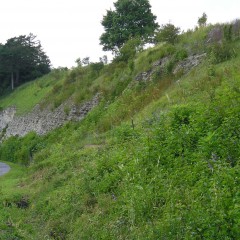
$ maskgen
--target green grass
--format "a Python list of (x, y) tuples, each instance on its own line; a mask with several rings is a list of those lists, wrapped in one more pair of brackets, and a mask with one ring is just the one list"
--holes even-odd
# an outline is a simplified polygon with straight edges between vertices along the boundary
[[(235, 58), (216, 64), (208, 59), (186, 75), (181, 76), (178, 80), (171, 74), (161, 76), (145, 85), (134, 81), (135, 74), (150, 69), (152, 62), (164, 56), (163, 52), (170, 54), (169, 48), (164, 50), (162, 45), (138, 54), (135, 60), (135, 69), (131, 69), (128, 63), (116, 62), (104, 67), (99, 75), (95, 75), (90, 68), (76, 69), (66, 74), (65, 78), (48, 92), (45, 104), (56, 101), (56, 105), (67, 99), (76, 97), (79, 102), (86, 100), (97, 92), (101, 92), (102, 96), (100, 104), (91, 111), (82, 122), (75, 123), (71, 122), (43, 136), (37, 136), (31, 133), (22, 138), (11, 138), (0, 145), (0, 158), (10, 160), (9, 153), (14, 152), (12, 161), (24, 163), (27, 167), (20, 168), (12, 164), (12, 171), (0, 179), (2, 188), (0, 215), (0, 238), (7, 239), (148, 239), (238, 239), (240, 226), (239, 190), (240, 152), (240, 56), (239, 41), (231, 43), (238, 54)], [(203, 39), (206, 33), (203, 28), (193, 34), (192, 39), (185, 39), (190, 45), (197, 39)], [(17, 208), (17, 202), (26, 196), (30, 205), (25, 209)], [(33, 150), (33, 161), (29, 161), (29, 149)], [(172, 57), (180, 48), (180, 44), (173, 48)], [(7, 206), (6, 201), (12, 206)]]
[(60, 81), (64, 76), (64, 74), (60, 75), (56, 78), (55, 73), (53, 72), (41, 78), (31, 82), (29, 82), (17, 88), (11, 93), (8, 95), (1, 98), (0, 99), (0, 105), (2, 108), (6, 108), (11, 106), (15, 106), (17, 110), (17, 115), (22, 115), (31, 111), (35, 105), (41, 102), (53, 88), (56, 83)]
[(16, 190), (19, 183), (19, 178), (20, 176), (24, 176), (26, 173), (26, 168), (10, 162), (3, 162), (9, 165), (11, 169), (8, 173), (0, 177), (1, 181), (1, 196), (2, 198), (4, 194), (5, 195), (13, 194)]
[(19, 239), (15, 229), (21, 223), (15, 220), (23, 216), (22, 211), (21, 211), (16, 207), (17, 201), (21, 200), (22, 196), (26, 196), (28, 193), (28, 191), (23, 189), (24, 184), (23, 183), (27, 176), (27, 169), (18, 165), (12, 163), (6, 162), (12, 169), (6, 174), (0, 177), (1, 186), (0, 189), (0, 209), (1, 213), (0, 218), (0, 238), (4, 240), (11, 239)]

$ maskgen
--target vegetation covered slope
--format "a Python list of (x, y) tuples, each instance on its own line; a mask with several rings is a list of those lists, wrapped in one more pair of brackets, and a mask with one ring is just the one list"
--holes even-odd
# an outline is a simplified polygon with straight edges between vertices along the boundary
[[(0, 149), (0, 159), (25, 164), (25, 171), (17, 168), (14, 174), (1, 177), (0, 213), (0, 235), (2, 239), (238, 239), (240, 235), (240, 192), (239, 187), (240, 123), (240, 42), (238, 38), (218, 43), (205, 43), (214, 26), (183, 34), (178, 45), (160, 45), (139, 53), (134, 56), (124, 55), (125, 59), (121, 58), (106, 66), (95, 64), (77, 68), (66, 73), (65, 80), (58, 82), (40, 103), (44, 106), (52, 103), (54, 108), (67, 99), (80, 103), (100, 92), (102, 101), (81, 122), (68, 124), (42, 137), (31, 132), (23, 138), (11, 137), (2, 143)], [(204, 52), (208, 55), (201, 64), (186, 73), (182, 70), (173, 74), (173, 71), (180, 61), (190, 55)], [(143, 72), (149, 72), (155, 62), (160, 59), (168, 59), (163, 68), (157, 67), (148, 81), (136, 81), (135, 77)]]

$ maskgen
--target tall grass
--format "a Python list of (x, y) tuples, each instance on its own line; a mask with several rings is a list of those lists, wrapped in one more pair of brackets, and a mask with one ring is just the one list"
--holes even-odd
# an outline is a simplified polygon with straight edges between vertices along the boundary
[[(79, 123), (69, 123), (43, 136), (37, 136), (32, 133), (22, 138), (10, 138), (0, 146), (1, 157), (5, 159), (10, 158), (11, 151), (15, 152), (12, 161), (27, 164), (25, 179), (15, 182), (15, 176), (9, 185), (3, 180), (1, 201), (6, 204), (1, 206), (0, 237), (15, 239), (162, 239), (237, 239), (239, 235), (239, 176), (240, 136), (239, 95), (240, 89), (239, 66), (240, 60), (238, 56), (221, 63), (211, 62), (211, 67), (208, 59), (186, 75), (182, 75), (177, 82), (173, 74), (165, 74), (143, 84), (133, 80), (139, 72), (149, 70), (155, 60), (165, 56), (176, 57), (176, 53), (182, 48), (181, 43), (175, 46), (158, 46), (140, 53), (134, 60), (134, 70), (127, 63), (119, 61), (102, 67), (98, 74), (89, 66), (71, 71), (49, 91), (45, 104), (56, 101), (56, 105), (71, 97), (80, 103), (91, 97), (98, 91), (102, 94), (100, 103)], [(28, 199), (28, 207), (24, 209), (19, 208), (17, 203), (24, 197)], [(199, 36), (193, 35), (193, 40), (183, 40), (193, 42), (198, 38), (202, 39), (206, 30), (199, 29)], [(239, 42), (233, 42), (234, 50), (239, 53)], [(17, 194), (13, 193), (17, 187)]]
[(1, 98), (0, 99), (0, 105), (2, 108), (6, 108), (11, 106), (15, 106), (17, 110), (17, 115), (22, 115), (26, 113), (31, 111), (35, 105), (39, 103), (44, 99), (46, 98), (47, 94), (49, 94), (54, 87), (56, 83), (62, 81), (60, 80), (64, 77), (64, 73), (62, 74), (53, 71), (53, 72), (41, 78), (31, 82), (29, 82), (21, 86), (8, 95)]

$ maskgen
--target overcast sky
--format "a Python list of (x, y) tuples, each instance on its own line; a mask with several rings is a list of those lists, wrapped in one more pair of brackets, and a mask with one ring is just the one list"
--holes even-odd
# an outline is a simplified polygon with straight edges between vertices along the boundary
[[(98, 61), (100, 57), (105, 54), (102, 50), (102, 46), (99, 45), (99, 36), (103, 33), (103, 29), (100, 23), (107, 10), (113, 7), (114, 0), (2, 0), (0, 10), (0, 42), (3, 43), (9, 38), (21, 35), (35, 34), (41, 42), (45, 52), (50, 57), (53, 67), (64, 66), (70, 67), (76, 65), (75, 61), (78, 57), (83, 58), (89, 56), (91, 61)], [(160, 25), (170, 22), (182, 29), (194, 28), (197, 24), (198, 17), (205, 11), (208, 17), (208, 22), (212, 23), (221, 22), (228, 22), (240, 17), (240, 0), (167, 0), (149, 0), (152, 7), (152, 12), (157, 16), (157, 20)]]

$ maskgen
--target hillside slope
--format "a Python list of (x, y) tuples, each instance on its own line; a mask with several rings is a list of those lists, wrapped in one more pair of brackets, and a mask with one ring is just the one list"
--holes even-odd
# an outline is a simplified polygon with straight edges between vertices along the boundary
[[(155, 47), (115, 61), (107, 66), (97, 63), (67, 71), (59, 71), (57, 79), (53, 72), (47, 77), (51, 83), (48, 90), (36, 100), (43, 109), (47, 107), (54, 109), (68, 101), (80, 105), (92, 99), (96, 94), (100, 94), (100, 102), (79, 122), (70, 122), (42, 136), (32, 132), (23, 137), (13, 136), (4, 140), (0, 147), (0, 160), (9, 161), (14, 171), (1, 178), (0, 213), (0, 239), (238, 239), (240, 235), (240, 192), (239, 188), (240, 126), (240, 43), (238, 35), (230, 40), (223, 39), (210, 42), (209, 37), (216, 25), (183, 34), (177, 45), (162, 44)], [(21, 89), (15, 97), (20, 113), (24, 113), (20, 100), (23, 93), (34, 86), (34, 82)], [(6, 96), (0, 102), (4, 108), (16, 103), (10, 101), (11, 96)], [(40, 79), (38, 84), (45, 83), (46, 79)], [(31, 111), (32, 106), (26, 111)]]

